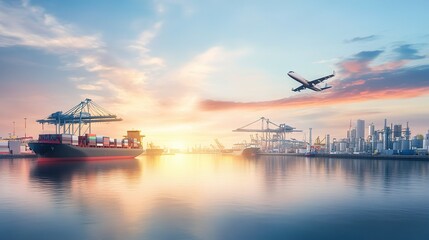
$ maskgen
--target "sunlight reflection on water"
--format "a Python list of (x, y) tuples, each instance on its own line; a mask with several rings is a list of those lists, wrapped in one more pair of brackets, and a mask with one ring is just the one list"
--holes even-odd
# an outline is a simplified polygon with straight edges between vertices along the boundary
[(248, 159), (217, 155), (177, 155), (142, 157), (132, 160), (61, 163), (42, 163), (29, 159), (0, 160), (0, 235), (10, 239), (32, 238), (36, 239), (101, 239), (324, 239), (340, 238), (355, 239), (375, 239), (379, 238), (402, 239), (425, 239), (429, 234), (429, 162), (372, 160), (313, 159), (296, 157), (263, 157)]

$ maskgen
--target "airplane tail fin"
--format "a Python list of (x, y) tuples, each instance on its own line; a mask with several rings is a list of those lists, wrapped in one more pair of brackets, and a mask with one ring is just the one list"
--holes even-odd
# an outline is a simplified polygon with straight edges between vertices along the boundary
[(329, 86), (325, 85), (325, 87), (320, 88), (322, 91), (328, 89), (333, 87), (331, 86)]

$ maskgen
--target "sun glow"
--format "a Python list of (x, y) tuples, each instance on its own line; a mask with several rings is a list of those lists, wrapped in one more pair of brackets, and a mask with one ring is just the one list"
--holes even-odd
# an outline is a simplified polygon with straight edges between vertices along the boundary
[(187, 145), (186, 142), (178, 140), (174, 140), (168, 143), (169, 148), (175, 149), (179, 149), (182, 150), (186, 149)]

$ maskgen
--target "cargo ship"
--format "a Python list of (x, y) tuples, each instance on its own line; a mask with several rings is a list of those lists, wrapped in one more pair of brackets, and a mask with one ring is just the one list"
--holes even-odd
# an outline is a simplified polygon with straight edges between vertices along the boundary
[(36, 153), (41, 160), (97, 160), (120, 159), (127, 159), (134, 158), (143, 153), (143, 149), (141, 143), (140, 131), (127, 131), (127, 137), (122, 139), (115, 139), (104, 136), (98, 136), (95, 134), (86, 134), (82, 136), (78, 136), (70, 134), (40, 134), (37, 141), (28, 142), (29, 147)]
[(249, 157), (255, 156), (259, 153), (260, 149), (259, 147), (253, 144), (237, 143), (235, 144), (234, 144), (231, 150), (233, 155)]

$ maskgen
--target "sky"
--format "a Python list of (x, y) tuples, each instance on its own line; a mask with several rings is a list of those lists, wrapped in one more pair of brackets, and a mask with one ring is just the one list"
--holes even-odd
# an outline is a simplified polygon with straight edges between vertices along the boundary
[[(374, 123), (377, 129), (382, 129), (386, 117), (389, 124), (409, 124), (413, 135), (426, 133), (429, 128), (429, 18), (427, 14), (429, 2), (416, 0), (404, 1), (309, 1), (210, 1), (162, 0), (96, 1), (0, 0), (0, 117), (0, 136), (6, 137), (13, 132), (15, 121), (15, 134), (19, 136), (33, 136), (54, 131), (53, 126), (42, 126), (34, 122), (56, 111), (64, 112), (88, 98), (124, 119), (121, 123), (96, 124), (92, 131), (105, 136), (120, 137), (129, 129), (141, 130), (148, 142), (171, 147), (208, 146), (217, 139), (226, 145), (250, 139), (249, 133), (236, 133), (231, 131), (264, 117), (277, 124), (284, 123), (304, 132), (288, 134), (291, 138), (304, 139), (312, 127), (314, 137), (330, 134), (332, 138), (344, 138), (351, 124), (355, 126), (357, 118), (365, 120), (366, 124)], [(300, 84), (286, 75), (291, 70), (310, 80), (336, 72), (336, 76), (327, 81), (332, 88), (322, 92), (305, 91), (291, 92)]]

